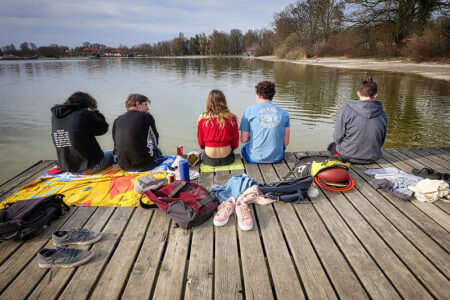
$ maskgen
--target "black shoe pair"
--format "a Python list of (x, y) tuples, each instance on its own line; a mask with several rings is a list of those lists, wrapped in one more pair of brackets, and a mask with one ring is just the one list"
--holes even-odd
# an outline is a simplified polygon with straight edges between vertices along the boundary
[(431, 168), (423, 168), (419, 170), (419, 169), (414, 168), (412, 171), (413, 174), (420, 177), (426, 178), (439, 180), (443, 180), (449, 182), (450, 180), (450, 174), (448, 173), (441, 173)]

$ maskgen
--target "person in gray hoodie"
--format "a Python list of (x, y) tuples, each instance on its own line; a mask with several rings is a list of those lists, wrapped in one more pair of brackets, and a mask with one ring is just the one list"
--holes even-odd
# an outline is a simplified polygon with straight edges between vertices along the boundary
[(328, 150), (334, 155), (339, 155), (344, 158), (348, 158), (353, 163), (372, 163), (382, 157), (381, 148), (385, 141), (387, 128), (387, 117), (380, 101), (375, 100), (377, 96), (377, 84), (373, 81), (371, 77), (367, 77), (363, 82), (362, 86), (358, 92), (359, 100), (349, 100), (343, 108), (339, 112), (336, 122), (333, 136), (334, 142), (329, 145)]

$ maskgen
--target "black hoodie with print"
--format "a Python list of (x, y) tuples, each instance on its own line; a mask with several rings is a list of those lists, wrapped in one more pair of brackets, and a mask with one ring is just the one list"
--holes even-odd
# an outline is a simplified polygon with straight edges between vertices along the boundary
[(104, 153), (100, 147), (95, 137), (104, 134), (108, 131), (108, 125), (104, 117), (100, 112), (83, 109), (76, 105), (64, 105), (56, 105), (51, 109), (52, 115), (52, 140), (57, 152), (59, 167), (65, 171), (72, 172), (79, 172), (93, 167), (102, 160)]

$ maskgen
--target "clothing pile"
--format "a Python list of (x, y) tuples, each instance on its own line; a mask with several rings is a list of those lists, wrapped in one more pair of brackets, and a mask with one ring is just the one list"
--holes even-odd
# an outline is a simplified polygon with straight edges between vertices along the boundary
[[(369, 169), (364, 172), (368, 175), (374, 176), (375, 180), (372, 184), (375, 189), (379, 189), (380, 188), (387, 192), (392, 194), (404, 200), (409, 201), (412, 197), (414, 195), (416, 199), (422, 202), (433, 202), (439, 199), (446, 200), (444, 199), (449, 199), (449, 184), (443, 180), (424, 178), (426, 176), (425, 172), (420, 172), (418, 169), (413, 173), (422, 175), (423, 177), (413, 175), (397, 169), (397, 168), (392, 167), (390, 168), (381, 168)], [(428, 173), (438, 173), (434, 171)]]

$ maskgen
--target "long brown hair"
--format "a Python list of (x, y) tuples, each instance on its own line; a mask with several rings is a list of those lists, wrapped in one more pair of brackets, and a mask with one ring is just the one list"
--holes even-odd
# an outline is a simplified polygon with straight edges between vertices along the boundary
[(204, 119), (208, 119), (205, 121), (205, 125), (208, 125), (208, 123), (216, 118), (219, 124), (220, 128), (224, 128), (225, 124), (224, 117), (228, 118), (233, 126), (235, 125), (232, 119), (235, 115), (229, 111), (224, 93), (222, 91), (214, 89), (215, 90), (211, 90), (207, 98), (206, 105), (206, 111), (200, 115), (198, 121)]

